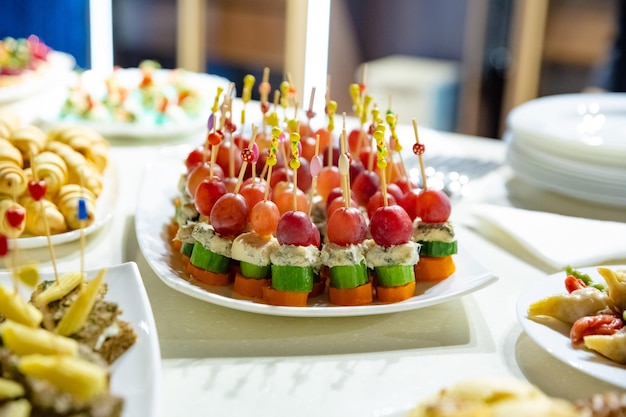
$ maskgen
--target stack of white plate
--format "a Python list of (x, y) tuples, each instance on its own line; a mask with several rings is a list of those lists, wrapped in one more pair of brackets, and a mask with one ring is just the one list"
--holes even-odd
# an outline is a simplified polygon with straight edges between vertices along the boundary
[(580, 199), (617, 206), (626, 206), (626, 93), (586, 94), (582, 93), (548, 96), (527, 102), (513, 109), (507, 119), (507, 131), (504, 138), (507, 144), (507, 162), (518, 175), (535, 186)]

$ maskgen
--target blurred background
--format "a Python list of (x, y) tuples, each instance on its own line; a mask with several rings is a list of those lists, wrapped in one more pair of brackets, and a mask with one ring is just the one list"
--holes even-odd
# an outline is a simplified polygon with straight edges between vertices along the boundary
[[(401, 123), (417, 117), (420, 124), (439, 129), (501, 139), (507, 113), (514, 106), (530, 99), (551, 94), (578, 92), (593, 88), (603, 88), (602, 71), (608, 59), (617, 30), (618, 0), (329, 0), (329, 22), (319, 22), (319, 37), (328, 34), (327, 71), (330, 77), (331, 98), (338, 102), (340, 111), (351, 112), (351, 101), (348, 91), (349, 84), (363, 81), (381, 109), (393, 108)], [(52, 2), (41, 0), (5, 2), (0, 20), (0, 36), (24, 37), (34, 33), (54, 49), (72, 54), (81, 68), (90, 68), (98, 54), (108, 54), (110, 44), (113, 64), (124, 67), (135, 67), (144, 59), (157, 60), (166, 69), (181, 66), (226, 77), (235, 82), (240, 92), (244, 74), (253, 73), (260, 81), (264, 67), (270, 67), (270, 81), (275, 88), (284, 79), (290, 39), (307, 31), (314, 34), (318, 27), (307, 27), (302, 21), (292, 22), (292, 9), (308, 2), (303, 0), (67, 0)], [(93, 41), (101, 38), (101, 46)]]

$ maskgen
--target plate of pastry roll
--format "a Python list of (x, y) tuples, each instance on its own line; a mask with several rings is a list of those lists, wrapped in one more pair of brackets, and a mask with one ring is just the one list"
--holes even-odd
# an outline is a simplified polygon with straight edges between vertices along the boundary
[(35, 125), (23, 125), (10, 108), (0, 108), (0, 232), (9, 238), (16, 247), (31, 248), (48, 245), (47, 234), (54, 245), (78, 239), (82, 233), (89, 234), (98, 229), (112, 218), (117, 198), (117, 179), (115, 171), (108, 163), (109, 143), (97, 132), (84, 127), (72, 125), (58, 125), (46, 131)]

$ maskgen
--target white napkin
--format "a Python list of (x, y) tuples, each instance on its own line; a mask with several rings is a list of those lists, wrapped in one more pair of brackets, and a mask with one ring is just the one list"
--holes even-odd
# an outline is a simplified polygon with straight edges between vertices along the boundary
[(474, 226), (478, 231), (486, 227), (496, 228), (495, 233), (503, 233), (518, 243), (531, 254), (556, 269), (561, 269), (568, 265), (576, 267), (600, 265), (605, 262), (626, 259), (626, 223), (596, 220), (502, 206), (480, 204), (472, 207), (471, 213), (480, 223)]

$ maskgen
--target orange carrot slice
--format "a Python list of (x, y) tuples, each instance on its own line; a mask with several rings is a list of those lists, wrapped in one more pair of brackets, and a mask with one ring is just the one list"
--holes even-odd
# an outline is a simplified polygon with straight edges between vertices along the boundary
[(371, 281), (367, 283), (353, 288), (336, 288), (329, 285), (328, 292), (329, 300), (332, 305), (353, 306), (369, 304), (373, 301), (373, 294)]
[(190, 261), (186, 268), (187, 272), (194, 278), (206, 284), (224, 286), (230, 284), (230, 274), (226, 273), (216, 273), (196, 267)]
[(235, 273), (235, 277), (233, 286), (233, 290), (239, 294), (248, 297), (259, 298), (263, 297), (263, 286), (269, 286), (270, 279), (258, 278), (249, 278), (242, 275), (239, 271)]
[(277, 290), (270, 286), (266, 286), (262, 288), (263, 294), (263, 300), (270, 305), (283, 306), (291, 306), (302, 307), (306, 306), (309, 293), (305, 292), (283, 291)]
[(382, 302), (390, 303), (402, 301), (410, 298), (415, 295), (415, 291), (416, 285), (414, 281), (413, 281), (406, 284), (394, 287), (390, 287), (376, 286), (376, 295), (378, 300)]
[(440, 281), (448, 277), (454, 273), (456, 269), (456, 267), (452, 256), (438, 257), (420, 256), (419, 261), (415, 266), (415, 275), (417, 281)]

